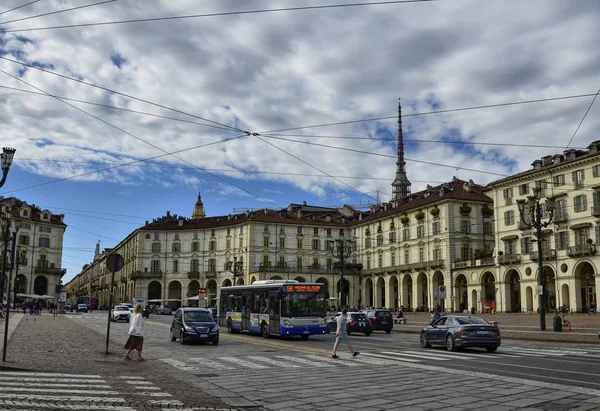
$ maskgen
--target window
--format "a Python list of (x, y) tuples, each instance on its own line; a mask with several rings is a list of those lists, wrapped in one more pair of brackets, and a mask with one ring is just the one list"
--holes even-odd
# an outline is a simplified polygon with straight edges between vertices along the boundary
[(216, 251), (217, 247), (217, 242), (214, 238), (213, 240), (210, 240), (209, 245), (209, 251)]
[(417, 238), (423, 238), (424, 236), (424, 226), (423, 224), (419, 224), (417, 227)]
[(583, 170), (578, 170), (572, 173), (573, 181), (575, 188), (578, 189), (583, 188), (584, 184), (584, 170), (582, 169)]
[(507, 205), (512, 204), (513, 192), (513, 188), (507, 188), (503, 190), (503, 197), (505, 200), (505, 204)]
[(389, 242), (391, 243), (395, 243), (396, 241), (396, 233), (395, 231), (391, 231), (389, 234)]
[(40, 237), (39, 240), (39, 246), (42, 247), (50, 247), (50, 238), (46, 237)]
[(553, 177), (553, 182), (555, 187), (563, 186), (565, 183), (565, 177), (563, 173), (562, 175), (558, 175)]
[(192, 242), (192, 252), (198, 252), (199, 250), (199, 242), (195, 241), (196, 242)]
[(46, 220), (50, 219), (49, 218), (49, 215), (46, 213), (43, 214), (43, 219)]
[(531, 246), (532, 238), (528, 236), (522, 238), (522, 254), (530, 254), (532, 251)]
[(269, 247), (270, 241), (269, 242), (269, 238), (270, 237), (266, 236), (264, 237), (263, 238), (263, 246), (265, 247)]
[(285, 261), (285, 256), (280, 256), (279, 258), (278, 267), (284, 267), (286, 266)]
[(158, 233), (154, 233), (154, 240), (159, 240), (159, 234)]
[(303, 248), (302, 245), (302, 239), (297, 239), (297, 247), (298, 249), (302, 249)]
[[(563, 231), (558, 233), (557, 240), (557, 249), (560, 250), (566, 250), (568, 246), (568, 233), (565, 231)], [(600, 227), (600, 226), (596, 226), (599, 227)]]
[(595, 241), (593, 241), (597, 244), (600, 244), (600, 226), (598, 225), (596, 225), (595, 228)]
[(383, 253), (379, 252), (381, 253), (378, 253), (378, 266), (379, 268), (383, 267)]
[(198, 232), (196, 231), (194, 231), (193, 235), (193, 239), (198, 239)]
[(19, 245), (29, 245), (30, 243), (30, 237), (27, 235), (19, 235)]
[(227, 230), (227, 236), (230, 236), (231, 234), (231, 228), (228, 227)]
[(279, 247), (281, 248), (285, 248), (285, 237), (280, 237), (279, 240)]
[(20, 227), (22, 229), (31, 229), (31, 224), (29, 223), (21, 222)]
[(403, 231), (403, 241), (406, 241), (410, 239), (410, 234), (409, 236), (410, 230), (409, 228), (404, 228)]
[(470, 234), (471, 232), (471, 224), (470, 220), (461, 220), (461, 232), (466, 234)]
[(216, 273), (217, 270), (216, 269), (217, 262), (216, 258), (209, 258), (208, 261), (208, 273)]
[(211, 229), (211, 237), (215, 237), (216, 233), (216, 230), (215, 229)]
[(326, 230), (326, 234), (327, 236), (331, 236), (332, 233), (331, 228), (327, 228)]
[(409, 247), (406, 247), (404, 250), (404, 264), (409, 264), (410, 262), (410, 251)]
[(593, 177), (599, 177), (600, 175), (600, 165), (594, 165), (592, 168), (593, 173)]
[(529, 188), (528, 184), (526, 182), (525, 184), (521, 184), (519, 187), (519, 195), (524, 195), (528, 194)]
[(379, 247), (383, 246), (384, 241), (383, 236), (383, 234), (378, 234), (377, 237), (377, 246)]
[(574, 206), (575, 212), (581, 212), (586, 210), (586, 196), (584, 195), (581, 195), (574, 197)]
[(367, 261), (367, 269), (371, 269), (371, 258), (369, 254), (367, 257), (366, 263)]
[(178, 273), (179, 265), (179, 261), (177, 260), (173, 260), (172, 265), (172, 272), (174, 273)]
[(467, 261), (471, 259), (471, 246), (470, 242), (466, 241), (463, 241), (461, 245), (461, 260), (463, 261)]
[(152, 260), (151, 263), (151, 272), (154, 273), (159, 273), (161, 272), (160, 267), (160, 260)]
[(264, 226), (264, 232), (269, 232), (269, 226), (270, 225), (266, 224)]
[(574, 230), (575, 236), (575, 244), (578, 245), (582, 245), (586, 244), (586, 241), (588, 237), (587, 232), (587, 228), (580, 228)]
[(371, 239), (370, 237), (366, 237), (365, 240), (365, 248), (368, 249), (371, 247)]
[(540, 189), (540, 197), (545, 197), (546, 195), (547, 186), (547, 182), (542, 180), (538, 181), (536, 181), (536, 187)]
[(555, 217), (562, 219), (566, 218), (567, 207), (565, 199), (560, 199), (556, 201), (555, 206)]
[(514, 240), (505, 240), (504, 243), (505, 253), (508, 255), (512, 255), (516, 254), (516, 241)]
[(438, 221), (434, 221), (432, 225), (432, 234), (435, 235), (439, 235), (440, 233), (440, 222)]
[(433, 250), (433, 259), (437, 261), (441, 260), (442, 258), (442, 251), (439, 245), (436, 245), (434, 249)]
[(312, 242), (312, 249), (315, 250), (319, 250), (320, 248), (320, 240), (318, 239), (313, 239)]
[(51, 227), (47, 226), (41, 226), (40, 228), (40, 232), (47, 233), (51, 233)]
[(238, 239), (238, 247), (241, 248), (243, 247), (243, 236), (240, 235)]
[(423, 262), (424, 260), (424, 246), (422, 245), (420, 245), (418, 250), (418, 254), (419, 262)]
[(176, 242), (172, 243), (172, 252), (181, 252), (181, 243), (179, 242)]
[(177, 240), (177, 242), (180, 238), (178, 233), (176, 234), (174, 234), (174, 240)]
[(489, 221), (490, 222), (484, 222), (484, 234), (492, 235), (493, 233), (493, 222)]
[[(339, 231), (339, 235), (340, 237), (344, 237), (344, 229), (340, 229)], [(344, 221), (341, 222), (344, 223)]]
[(318, 227), (314, 227), (313, 229), (313, 233), (314, 235), (318, 235), (319, 234), (318, 230), (319, 231)]
[(334, 241), (332, 240), (327, 240), (325, 243), (325, 245), (326, 251), (330, 251), (334, 249)]
[(151, 248), (151, 249), (153, 253), (157, 253), (161, 251), (161, 244), (158, 242), (153, 242)]
[(320, 268), (319, 264), (319, 260), (318, 257), (314, 257), (313, 260), (313, 265), (312, 263), (313, 268)]
[(326, 266), (327, 270), (332, 270), (333, 264), (331, 257), (330, 259), (329, 257), (326, 261)]
[(540, 213), (542, 218), (548, 218), (548, 211), (547, 206), (544, 202), (543, 204), (540, 204)]
[(513, 210), (509, 210), (504, 213), (504, 222), (506, 226), (511, 225), (512, 225), (515, 223), (514, 218), (514, 212)]
[(391, 265), (394, 266), (396, 265), (396, 255), (395, 251), (392, 251), (391, 254)]
[(302, 258), (300, 257), (298, 257), (296, 262), (297, 266), (298, 269), (302, 269)]
[(297, 232), (298, 234), (302, 234), (302, 226), (298, 226), (297, 228)]

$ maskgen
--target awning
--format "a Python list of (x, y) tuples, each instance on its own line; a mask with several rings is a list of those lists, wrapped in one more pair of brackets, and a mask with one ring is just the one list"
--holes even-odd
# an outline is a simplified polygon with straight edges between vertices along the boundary
[(590, 227), (592, 226), (592, 223), (588, 223), (590, 222), (586, 223), (582, 223), (573, 225), (568, 228), (572, 229), (576, 229)]
[(511, 240), (517, 239), (518, 237), (518, 235), (507, 235), (509, 236), (505, 236), (501, 238), (502, 241)]
[(34, 295), (21, 293), (17, 293), (17, 295), (16, 296), (20, 298), (25, 298), (36, 299), (40, 297), (39, 295)]

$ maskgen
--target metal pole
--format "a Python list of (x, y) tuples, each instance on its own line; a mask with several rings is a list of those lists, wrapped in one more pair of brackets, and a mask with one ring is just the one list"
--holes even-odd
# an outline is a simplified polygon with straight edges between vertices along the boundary
[(7, 262), (8, 244), (10, 239), (9, 234), (9, 221), (7, 218), (6, 222), (6, 226), (2, 233), (4, 244), (3, 262), (2, 269), (2, 275), (0, 278), (0, 306), (2, 306), (4, 299), (4, 289), (5, 287), (4, 280), (6, 276), (6, 266)]
[(540, 330), (544, 331), (546, 330), (545, 315), (544, 298), (545, 294), (544, 285), (543, 260), (542, 251), (542, 230), (541, 211), (541, 207), (538, 200), (536, 204), (535, 214), (535, 221), (534, 221), (536, 229), (538, 250), (538, 286), (541, 287), (542, 292), (538, 296), (539, 301), (540, 325)]
[(109, 298), (108, 317), (107, 326), (106, 347), (105, 354), (109, 354), (109, 341), (111, 317), (113, 302), (113, 295), (114, 279), (115, 273), (114, 269), (116, 264), (113, 264), (113, 268), (111, 277), (110, 292)]
[(341, 275), (341, 295), (340, 300), (341, 298), (341, 303), (342, 309), (345, 305), (345, 301), (346, 303), (345, 296), (345, 292), (344, 273), (345, 255), (343, 247), (344, 247), (342, 242), (342, 246), (340, 250)]
[(11, 289), (11, 285), (13, 270), (15, 262), (16, 249), (17, 229), (13, 234), (12, 242), (11, 261), (11, 267), (9, 277), (7, 297), (7, 306), (5, 322), (4, 336), (2, 357), (2, 361), (5, 362), (6, 360), (6, 356), (8, 337), (8, 333), (9, 319), (11, 299), (10, 297)]

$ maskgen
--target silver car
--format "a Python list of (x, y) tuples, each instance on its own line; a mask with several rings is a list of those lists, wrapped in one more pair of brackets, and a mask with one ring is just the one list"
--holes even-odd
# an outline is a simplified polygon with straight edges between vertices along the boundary
[(491, 353), (495, 352), (501, 344), (500, 329), (495, 325), (491, 324), (484, 319), (479, 317), (467, 316), (443, 316), (422, 329), (420, 336), (420, 343), (423, 348), (428, 348), (432, 345), (440, 345), (445, 346), (448, 351), (455, 351), (460, 348), (471, 347), (479, 347), (484, 348)]

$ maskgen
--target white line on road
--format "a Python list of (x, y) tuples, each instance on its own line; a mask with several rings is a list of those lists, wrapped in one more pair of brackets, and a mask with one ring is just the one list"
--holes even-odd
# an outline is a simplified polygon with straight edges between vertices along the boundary
[(11, 399), (30, 400), (49, 401), (92, 402), (106, 402), (110, 403), (121, 402), (126, 402), (125, 398), (113, 397), (105, 397), (83, 396), (68, 395), (66, 396), (46, 395), (26, 394), (12, 393), (8, 393), (2, 392), (0, 395), (0, 399)]
[(183, 405), (185, 404), (178, 400), (150, 400), (146, 402), (150, 404), (167, 405)]
[(172, 358), (168, 358), (160, 360), (175, 367), (183, 371), (196, 372), (200, 372), (200, 369), (196, 367), (190, 366), (183, 362)]
[[(34, 407), (35, 410), (42, 408), (51, 409), (58, 409), (62, 410), (66, 409), (81, 410), (96, 410), (119, 411), (138, 411), (134, 408), (125, 406), (117, 406), (98, 404), (70, 404), (60, 403), (56, 404), (52, 403), (45, 403), (26, 401), (28, 402), (20, 401), (7, 401), (11, 406), (26, 407)], [(14, 409), (11, 411), (30, 411), (26, 408), (19, 408), (18, 409)], [(10, 411), (10, 409), (1, 408), (5, 411)], [(5, 401), (0, 401), (1, 406)]]
[(58, 388), (52, 389), (32, 388), (16, 387), (3, 387), (1, 391), (6, 392), (10, 391), (23, 392), (49, 393), (64, 393), (81, 394), (104, 395), (117, 395), (120, 393), (118, 391), (106, 390), (70, 389), (60, 389)]
[(227, 370), (231, 370), (235, 368), (209, 359), (196, 357), (193, 357), (188, 359), (191, 361), (197, 363), (203, 366), (213, 368)]
[(449, 361), (454, 359), (456, 358), (450, 358), (443, 356), (431, 355), (423, 353), (397, 352), (382, 352), (382, 354), (390, 355), (394, 356), (418, 358), (425, 360), (445, 361)]
[(126, 381), (127, 384), (139, 386), (146, 385), (153, 385), (153, 383), (149, 381), (141, 380), (135, 380), (133, 381)]
[(320, 362), (309, 360), (305, 358), (301, 358), (290, 356), (284, 356), (280, 355), (275, 357), (280, 358), (290, 361), (313, 367), (317, 367), (321, 368), (328, 367), (332, 367), (333, 365), (321, 362)]
[(77, 378), (86, 379), (93, 378), (98, 379), (103, 378), (99, 375), (91, 375), (69, 374), (43, 373), (27, 372), (15, 372), (11, 371), (7, 372), (1, 371), (0, 376), (6, 376), (4, 375), (13, 376), (22, 376), (26, 377), (30, 376), (39, 377), (46, 377), (55, 379), (60, 378)]
[(148, 396), (153, 397), (171, 397), (173, 396), (169, 393), (161, 392), (133, 392), (135, 393), (130, 393), (128, 394), (133, 395)]
[(399, 358), (392, 358), (388, 356), (376, 353), (361, 353), (361, 356), (370, 357), (375, 357), (383, 359), (387, 359), (393, 361), (393, 363), (404, 362), (416, 363), (420, 363), (422, 361), (410, 358), (403, 358), (405, 357)]
[(259, 362), (273, 365), (278, 366), (284, 368), (300, 368), (300, 366), (295, 364), (289, 363), (290, 362), (279, 361), (265, 357), (259, 356), (249, 356), (248, 358)]
[(26, 387), (33, 387), (56, 388), (84, 388), (105, 389), (109, 389), (113, 388), (109, 385), (96, 385), (84, 384), (62, 383), (33, 382), (2, 381), (1, 385), (5, 387), (7, 386)]
[(309, 355), (304, 355), (304, 357), (332, 364), (340, 364), (346, 366), (362, 366), (361, 364), (349, 361), (340, 361), (339, 359), (335, 359), (322, 355), (324, 356), (314, 355), (316, 354), (313, 354)]
[[(11, 377), (0, 377), (0, 385), (5, 381), (22, 382), (52, 382), (56, 381), (56, 378), (27, 378), (19, 377), (15, 378)], [(66, 383), (74, 383), (90, 385), (93, 384), (106, 384), (108, 381), (101, 379), (88, 379), (84, 380), (68, 378), (66, 379), (60, 379), (61, 382)]]
[(244, 360), (240, 358), (236, 357), (217, 357), (221, 360), (226, 361), (249, 368), (258, 369), (266, 369), (270, 367)]
[(145, 377), (137, 376), (118, 376), (118, 379), (122, 379), (139, 380), (143, 380), (144, 378)]
[(397, 365), (405, 361), (408, 362), (420, 362), (420, 360), (411, 359), (407, 358), (391, 358), (388, 356), (383, 355), (374, 353), (360, 353), (362, 354), (358, 357), (351, 360), (355, 361), (369, 365)]

